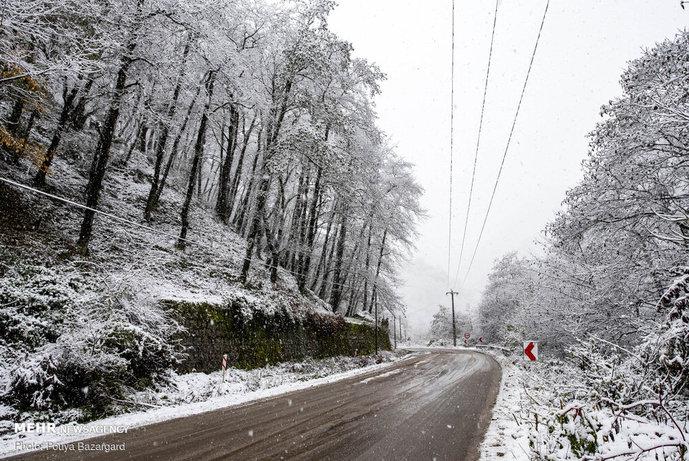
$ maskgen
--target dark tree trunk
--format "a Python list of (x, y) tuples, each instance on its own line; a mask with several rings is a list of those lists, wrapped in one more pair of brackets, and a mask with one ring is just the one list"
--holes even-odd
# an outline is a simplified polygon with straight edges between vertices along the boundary
[(256, 199), (255, 214), (253, 218), (249, 232), (247, 247), (240, 277), (241, 283), (246, 283), (250, 269), (253, 252), (255, 248), (257, 237), (261, 236), (260, 227), (265, 211), (266, 197), (269, 186), (270, 177), (267, 171), (267, 166), (273, 146), (278, 137), (288, 106), (289, 95), (291, 93), (292, 81), (288, 78), (285, 82), (280, 99), (279, 106), (273, 105), (266, 129), (266, 142), (265, 140), (262, 174)]
[(307, 237), (308, 199), (311, 171), (309, 170), (304, 184), (303, 193), (303, 197), (301, 200), (301, 212), (299, 218), (299, 222), (298, 229), (299, 229), (295, 256), (297, 256), (296, 262), (292, 270), (296, 273), (298, 281), (304, 262), (304, 257), (305, 245)]
[(72, 130), (78, 131), (82, 130), (89, 115), (86, 112), (86, 105), (88, 101), (89, 94), (94, 82), (94, 78), (90, 78), (86, 83), (81, 93), (81, 96), (75, 106), (74, 109), (70, 114), (70, 126)]
[[(120, 111), (122, 101), (125, 91), (127, 73), (132, 62), (132, 55), (137, 43), (131, 38), (121, 60), (121, 64), (117, 74), (113, 95), (105, 122), (100, 135), (100, 141), (94, 155), (94, 162), (87, 189), (87, 195), (86, 206), (90, 208), (85, 211), (77, 244), (83, 253), (88, 253), (88, 245), (92, 235), (93, 223), (95, 216), (94, 210), (98, 203), (103, 181), (110, 156), (110, 152)], [(139, 0), (139, 9), (143, 4), (143, 0)]]
[(326, 299), (329, 292), (329, 280), (332, 273), (332, 269), (330, 267), (334, 259), (334, 256), (337, 245), (338, 238), (340, 230), (341, 230), (339, 226), (336, 226), (335, 230), (330, 247), (327, 254), (327, 258), (324, 262), (323, 269), (324, 272), (319, 291), (319, 297), (324, 300)]
[(228, 200), (230, 208), (229, 214), (231, 216), (234, 210), (237, 193), (239, 186), (239, 182), (242, 175), (243, 164), (250, 137), (255, 125), (256, 120), (256, 116), (254, 116), (248, 129), (244, 133), (242, 147), (237, 162), (237, 166), (233, 177)]
[[(177, 109), (177, 104), (181, 90), (182, 79), (184, 75), (185, 71), (183, 66), (178, 75), (177, 81), (174, 89), (171, 102), (168, 108), (166, 120), (161, 123), (160, 132), (156, 148), (154, 170), (151, 187), (148, 195), (144, 213), (144, 220), (150, 221), (152, 212), (157, 202), (156, 198), (161, 181), (160, 177), (162, 169), (167, 141), (169, 136), (170, 128)], [(182, 55), (182, 62), (185, 63), (189, 52), (191, 41), (191, 37), (189, 37), (185, 45)], [(185, 127), (190, 114), (188, 112), (183, 123)], [(192, 101), (190, 108), (194, 105)]]
[(303, 167), (300, 172), (297, 189), (297, 194), (291, 220), (289, 234), (288, 250), (285, 259), (285, 265), (290, 271), (294, 271), (295, 265), (295, 256), (298, 252), (298, 237), (301, 220), (303, 204), (303, 199), (305, 184), (305, 173)]
[[(377, 286), (383, 258), (386, 241), (387, 234), (389, 229), (386, 228), (383, 233), (380, 250), (379, 256), (377, 264), (375, 276), (373, 284), (372, 293), (372, 300), (377, 300)], [(372, 304), (368, 311), (371, 312)]]
[(225, 158), (220, 169), (220, 173), (218, 181), (218, 193), (215, 210), (222, 221), (227, 224), (229, 220), (231, 211), (230, 195), (231, 185), (230, 181), (231, 173), (237, 143), (239, 124), (239, 112), (235, 106), (231, 104), (230, 109), (230, 118), (227, 138), (227, 146)]
[(49, 146), (37, 173), (34, 178), (34, 183), (39, 186), (44, 186), (46, 181), (46, 176), (52, 164), (56, 152), (61, 140), (63, 133), (67, 126), (71, 109), (74, 101), (78, 92), (78, 88), (76, 84), (69, 93), (66, 87), (63, 92), (63, 107), (55, 130)]
[(318, 203), (320, 199), (322, 171), (322, 167), (318, 166), (313, 195), (310, 205), (306, 239), (306, 247), (304, 251), (304, 258), (300, 265), (298, 279), (298, 287), (303, 293), (310, 268), (317, 227), (318, 210)]
[[(184, 133), (197, 99), (198, 99), (202, 85), (199, 85), (186, 113), (179, 130), (174, 139), (172, 148), (160, 178), (156, 180), (154, 170), (154, 178), (147, 200), (146, 207), (144, 213), (144, 219), (150, 222), (152, 213), (157, 207), (170, 171), (178, 152), (181, 139)], [(161, 140), (158, 146), (156, 157), (160, 156), (160, 161), (162, 164), (165, 144), (168, 134), (166, 131), (165, 136), (165, 141)], [(163, 129), (168, 131), (168, 128)]]
[(316, 266), (316, 271), (313, 277), (311, 285), (311, 291), (315, 291), (318, 284), (319, 278), (323, 267), (325, 263), (327, 252), (330, 235), (335, 216), (334, 212), (332, 212), (327, 225), (322, 248), (320, 254), (318, 262)]
[(372, 232), (372, 222), (369, 222), (369, 229), (367, 241), (365, 261), (364, 285), (363, 290), (363, 307), (364, 311), (368, 310), (368, 284), (370, 261), (370, 252)]
[(206, 83), (207, 99), (202, 113), (190, 169), (188, 184), (187, 190), (181, 213), (181, 219), (182, 225), (177, 244), (178, 249), (184, 249), (186, 245), (186, 240), (189, 224), (189, 212), (199, 171), (200, 164), (203, 154), (205, 142), (205, 136), (208, 120), (208, 114), (213, 94), (215, 79), (215, 71), (210, 71)]
[(342, 264), (345, 246), (347, 230), (347, 212), (345, 209), (341, 216), (341, 222), (336, 254), (335, 259), (333, 277), (333, 286), (331, 296), (331, 305), (333, 312), (337, 312), (339, 308), (342, 293), (341, 276)]
[(146, 127), (146, 121), (144, 118), (138, 125), (135, 136), (131, 143), (125, 158), (121, 160), (122, 166), (126, 166), (129, 162), (132, 156), (134, 151), (137, 147), (141, 150), (142, 143), (145, 147)]
[(254, 213), (247, 238), (247, 246), (240, 276), (240, 283), (247, 283), (251, 263), (251, 259), (258, 240), (261, 235), (261, 229), (264, 216), (265, 207), (270, 180), (269, 176), (265, 170), (265, 162), (264, 164), (258, 188)]
[(254, 157), (251, 172), (249, 176), (249, 180), (244, 193), (240, 201), (240, 205), (236, 216), (235, 217), (235, 227), (241, 235), (244, 235), (246, 229), (247, 219), (249, 212), (249, 202), (254, 186), (258, 162), (261, 154), (261, 133), (259, 130), (257, 142), (257, 150)]

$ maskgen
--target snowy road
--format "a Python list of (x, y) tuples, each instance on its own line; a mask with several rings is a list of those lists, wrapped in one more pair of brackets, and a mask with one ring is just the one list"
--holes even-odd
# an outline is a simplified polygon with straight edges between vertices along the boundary
[(37, 452), (20, 456), (25, 460), (108, 459), (184, 460), (199, 459), (275, 459), (286, 458), (309, 459), (435, 459), (472, 460), (478, 458), (478, 448), (490, 419), (491, 409), (498, 391), (500, 378), (500, 366), (489, 356), (469, 351), (446, 351), (434, 350), (420, 353), (383, 370), (238, 406), (141, 427), (123, 435), (102, 437), (88, 440), (89, 444), (108, 443), (125, 443), (125, 451), (101, 452)]

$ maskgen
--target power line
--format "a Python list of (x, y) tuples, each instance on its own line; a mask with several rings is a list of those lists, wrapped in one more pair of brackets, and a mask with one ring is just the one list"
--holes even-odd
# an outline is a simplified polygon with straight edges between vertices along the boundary
[(450, 129), (449, 179), (449, 203), (448, 226), (448, 245), (447, 268), (447, 279), (448, 287), (450, 287), (451, 254), (452, 228), (452, 213), (453, 209), (452, 205), (453, 185), (453, 149), (454, 145), (453, 141), (454, 129), (454, 76), (455, 62), (454, 58), (455, 50), (455, 0), (452, 0), (451, 27), (451, 86)]
[(460, 267), (462, 262), (469, 217), (472, 201), (476, 170), (482, 130), (490, 71), (492, 59), (494, 40), (495, 34), (499, 0), (496, 0), (494, 14), (491, 37), (487, 63), (483, 94), (476, 144), (469, 194), (466, 211), (463, 232), (461, 241), (459, 258), (455, 275), (454, 282), (456, 285), (459, 274)]
[[(79, 208), (103, 215), (111, 219), (137, 227), (169, 238), (177, 239), (200, 246), (208, 246), (196, 241), (186, 238), (182, 238), (161, 232), (157, 229), (136, 222), (104, 211), (89, 207), (65, 198), (13, 181), (3, 177), (0, 177), (0, 181), (4, 182), (19, 188), (33, 192), (70, 205)], [(209, 248), (213, 249), (211, 245)]]
[(475, 246), (472, 255), (468, 268), (462, 283), (466, 282), (472, 266), (485, 229), (486, 224), (494, 199), (501, 175), (509, 149), (518, 117), (525, 93), (535, 57), (542, 33), (549, 6), (550, 0), (548, 0), (545, 7), (535, 43), (531, 56), (529, 64), (517, 106), (504, 151), (496, 178), (491, 195), (488, 207), (484, 216), (480, 232)]
[[(0, 181), (18, 188), (32, 192), (69, 205), (78, 208), (88, 210), (124, 224), (126, 224), (154, 233), (159, 236), (167, 237), (175, 240), (180, 240), (179, 236), (166, 233), (152, 227), (144, 225), (117, 215), (83, 205), (79, 203), (35, 188), (0, 176)], [(214, 242), (220, 248), (224, 243), (209, 237), (204, 237), (210, 244), (187, 238), (181, 238), (185, 242), (215, 252), (218, 248), (213, 246)], [(346, 288), (347, 283), (336, 283), (332, 280), (329, 285)], [(279, 268), (295, 276), (299, 274), (284, 267)], [(214, 266), (224, 268), (227, 266)]]

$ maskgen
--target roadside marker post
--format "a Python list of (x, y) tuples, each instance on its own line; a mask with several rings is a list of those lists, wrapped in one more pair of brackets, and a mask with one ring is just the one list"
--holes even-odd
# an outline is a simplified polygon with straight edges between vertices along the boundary
[(523, 352), (525, 356), (528, 361), (538, 361), (538, 341), (523, 341)]
[(227, 354), (223, 354), (222, 361), (222, 381), (224, 384), (226, 375), (227, 361), (228, 356)]

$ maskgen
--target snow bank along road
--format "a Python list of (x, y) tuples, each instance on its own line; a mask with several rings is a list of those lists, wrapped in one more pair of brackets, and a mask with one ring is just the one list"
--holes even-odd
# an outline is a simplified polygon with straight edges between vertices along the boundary
[(491, 409), (497, 395), (500, 379), (500, 367), (490, 356), (471, 351), (424, 350), (385, 369), (320, 386), (292, 392), (242, 405), (154, 424), (131, 430), (126, 434), (110, 435), (87, 440), (90, 445), (110, 443), (125, 444), (124, 451), (99, 452), (91, 451), (47, 451), (24, 454), (14, 459), (35, 460), (107, 459), (186, 460), (203, 459), (369, 459), (412, 460), (433, 459), (478, 460), (478, 447), (490, 420)]

